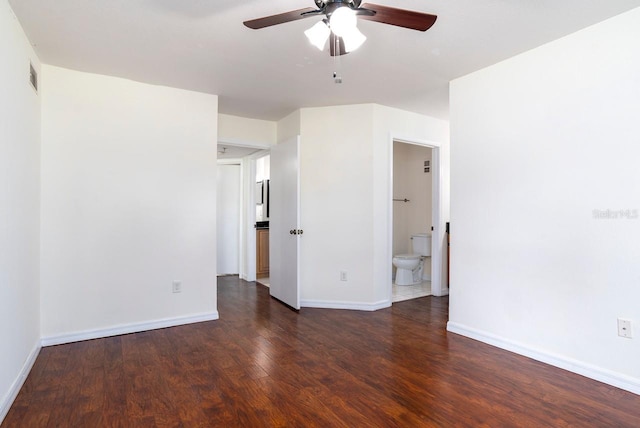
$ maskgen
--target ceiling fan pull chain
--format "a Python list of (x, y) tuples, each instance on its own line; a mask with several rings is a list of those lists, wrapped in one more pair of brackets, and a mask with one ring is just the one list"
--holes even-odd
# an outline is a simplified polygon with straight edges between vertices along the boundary
[[(333, 78), (335, 84), (342, 84), (342, 78), (340, 74), (340, 67), (341, 63), (340, 59), (340, 55), (335, 55), (333, 58), (334, 63), (334, 67)], [(333, 37), (334, 48), (334, 52), (339, 52), (340, 46), (340, 37)]]

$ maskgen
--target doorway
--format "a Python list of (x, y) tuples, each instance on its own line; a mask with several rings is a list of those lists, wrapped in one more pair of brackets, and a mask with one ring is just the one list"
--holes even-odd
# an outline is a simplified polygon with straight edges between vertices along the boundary
[[(217, 198), (218, 222), (217, 220), (218, 274), (237, 274), (242, 279), (249, 281), (256, 281), (256, 185), (256, 160), (268, 153), (268, 146), (263, 145), (241, 144), (218, 142), (218, 171), (227, 169), (226, 165), (238, 165), (240, 170), (239, 175), (234, 175), (234, 179), (224, 184), (223, 189), (218, 182)], [(234, 273), (221, 271), (220, 266), (221, 262), (220, 258), (234, 258), (238, 260), (238, 267)], [(235, 194), (239, 200), (238, 209), (228, 209), (229, 205), (225, 203), (229, 193)], [(233, 237), (237, 236), (238, 244), (227, 245), (230, 241), (227, 236)], [(237, 229), (232, 218), (237, 220), (238, 224)]]
[[(392, 260), (394, 255), (398, 254), (399, 246), (394, 247), (394, 223), (396, 223), (394, 208), (395, 204), (408, 205), (412, 202), (404, 202), (404, 199), (412, 199), (393, 192), (400, 190), (394, 186), (394, 172), (397, 168), (395, 161), (394, 144), (401, 144), (418, 149), (428, 150), (422, 153), (430, 153), (430, 157), (421, 157), (413, 160), (416, 174), (428, 175), (430, 179), (430, 188), (426, 185), (422, 185), (422, 199), (430, 198), (430, 205), (422, 200), (424, 216), (412, 227), (416, 231), (410, 231), (409, 235), (416, 233), (421, 234), (430, 234), (431, 250), (431, 257), (426, 259), (427, 266), (424, 270), (430, 280), (430, 295), (441, 296), (448, 294), (448, 290), (443, 281), (443, 260), (442, 256), (445, 243), (445, 222), (442, 210), (443, 181), (441, 176), (442, 172), (440, 161), (441, 157), (441, 148), (439, 142), (425, 141), (408, 138), (400, 138), (392, 136), (389, 140), (390, 166), (391, 171), (389, 189), (389, 228), (388, 237), (389, 271), (389, 300), (393, 303), (393, 287), (394, 281)], [(404, 242), (407, 253), (411, 252), (410, 235)], [(392, 200), (402, 198), (402, 202)], [(430, 213), (425, 212), (430, 209)]]
[[(393, 150), (393, 265), (392, 303), (431, 295), (431, 244), (430, 246), (432, 223), (432, 148), (424, 146), (394, 141)], [(415, 266), (410, 270), (396, 267), (401, 264)], [(410, 254), (418, 255), (411, 258)]]
[(255, 180), (255, 210), (256, 222), (255, 220), (256, 260), (255, 266), (256, 272), (256, 282), (268, 287), (270, 286), (270, 259), (269, 254), (270, 230), (269, 226), (270, 214), (270, 201), (271, 197), (270, 186), (270, 153), (255, 159), (256, 169)]
[[(299, 136), (265, 150), (258, 150), (240, 159), (242, 168), (240, 189), (243, 195), (241, 212), (240, 267), (240, 278), (250, 282), (257, 282), (269, 287), (271, 295), (293, 309), (300, 310), (298, 261), (299, 257), (299, 238), (303, 231), (300, 229), (299, 202), (300, 198), (299, 175)], [(260, 258), (260, 251), (268, 251), (268, 257)], [(268, 268), (268, 276), (261, 274), (260, 268)], [(218, 154), (224, 154), (225, 150), (219, 148)], [(221, 199), (225, 191), (219, 189)], [(226, 161), (218, 160), (219, 165)], [(272, 247), (279, 251), (272, 252)], [(270, 215), (277, 211), (278, 215)], [(275, 219), (274, 225), (269, 224)], [(225, 162), (232, 163), (233, 159)]]

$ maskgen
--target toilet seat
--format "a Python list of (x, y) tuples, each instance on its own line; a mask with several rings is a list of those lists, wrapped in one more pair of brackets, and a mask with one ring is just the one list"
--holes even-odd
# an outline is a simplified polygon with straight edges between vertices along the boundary
[(393, 257), (400, 259), (409, 260), (416, 259), (420, 259), (422, 256), (419, 254), (400, 254)]

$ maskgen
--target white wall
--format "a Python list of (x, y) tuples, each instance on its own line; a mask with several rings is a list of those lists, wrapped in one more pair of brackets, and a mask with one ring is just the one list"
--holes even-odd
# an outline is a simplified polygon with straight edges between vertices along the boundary
[(297, 110), (277, 122), (277, 142), (282, 142), (287, 141), (298, 136), (301, 132), (301, 110)]
[[(270, 180), (270, 155), (260, 157), (256, 161), (256, 173), (254, 182), (257, 183), (266, 180)], [(270, 193), (268, 187), (264, 188), (261, 188), (262, 192), (262, 203), (256, 205), (256, 221), (268, 221), (269, 219), (270, 210), (268, 206), (268, 202), (267, 197)], [(257, 198), (260, 199), (260, 192), (258, 192)]]
[(217, 213), (216, 217), (217, 231), (217, 275), (240, 274), (240, 239), (241, 233), (240, 229), (242, 216), (241, 203), (241, 175), (242, 169), (240, 164), (218, 163), (217, 168)]
[(256, 182), (270, 179), (270, 155), (266, 155), (261, 157), (256, 160)]
[[(452, 244), (450, 329), (640, 393), (640, 236), (640, 218), (595, 219), (593, 210), (640, 210), (638, 162), (640, 145), (640, 8), (632, 11), (453, 82), (451, 88), (452, 166)], [(635, 339), (617, 337), (617, 317), (632, 319)]]
[[(302, 228), (306, 231), (301, 241), (301, 306), (340, 307), (371, 310), (390, 305), (391, 291), (391, 267), (392, 251), (389, 239), (391, 231), (391, 173), (392, 135), (410, 136), (417, 140), (427, 140), (441, 143), (444, 150), (448, 150), (448, 126), (447, 122), (412, 113), (373, 104), (301, 109), (301, 208)], [(340, 281), (340, 271), (347, 271), (348, 281)], [(448, 177), (448, 155), (444, 161), (446, 174)]]
[[(360, 304), (373, 304), (373, 269), (373, 187), (371, 182), (373, 174), (372, 156), (373, 152), (373, 104), (348, 106), (301, 109), (301, 137), (300, 160), (301, 190), (301, 216), (302, 228), (305, 232), (301, 240), (301, 305), (320, 305), (324, 302)], [(340, 273), (344, 269), (348, 274), (348, 282), (340, 282)]]
[(39, 348), (39, 225), (40, 99), (29, 83), (29, 61), (39, 70), (39, 61), (7, 2), (2, 0), (0, 4), (0, 217), (0, 423), (5, 416), (27, 373)]
[[(42, 333), (46, 343), (65, 341), (125, 328), (140, 329), (151, 325), (216, 318), (216, 168), (217, 96), (139, 83), (122, 79), (78, 72), (44, 65), (42, 76), (42, 188), (41, 281)], [(172, 280), (182, 280), (182, 294), (172, 294)]]
[(277, 122), (253, 119), (223, 114), (218, 114), (218, 141), (221, 143), (244, 146), (265, 145), (269, 146), (276, 144), (277, 132)]

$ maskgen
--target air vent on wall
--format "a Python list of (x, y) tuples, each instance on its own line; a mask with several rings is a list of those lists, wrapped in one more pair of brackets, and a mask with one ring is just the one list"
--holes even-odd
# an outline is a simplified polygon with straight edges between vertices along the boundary
[(30, 70), (30, 74), (29, 79), (32, 86), (36, 92), (37, 94), (38, 90), (38, 76), (36, 71), (32, 63), (29, 64)]

